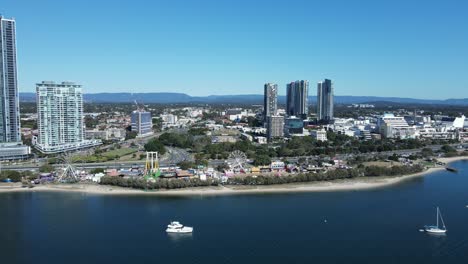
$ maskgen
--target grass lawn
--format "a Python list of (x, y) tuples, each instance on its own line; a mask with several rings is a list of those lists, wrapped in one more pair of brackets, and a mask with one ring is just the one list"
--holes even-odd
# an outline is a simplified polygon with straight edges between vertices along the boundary
[(123, 156), (124, 156), (138, 152), (138, 149), (134, 148), (119, 148), (121, 149), (117, 149), (102, 153), (101, 156), (107, 157), (108, 158), (112, 158), (116, 156), (122, 157)]
[(377, 161), (374, 161), (370, 162), (364, 162), (363, 165), (368, 166), (373, 166), (386, 167), (390, 167), (396, 165), (400, 165), (399, 162), (393, 162)]
[(101, 154), (85, 156), (76, 156), (72, 158), (73, 162), (80, 163), (87, 163), (104, 162), (114, 160), (120, 158), (124, 156), (127, 156), (132, 154), (138, 152), (138, 149), (134, 148), (120, 148), (122, 149), (117, 149), (105, 152)]

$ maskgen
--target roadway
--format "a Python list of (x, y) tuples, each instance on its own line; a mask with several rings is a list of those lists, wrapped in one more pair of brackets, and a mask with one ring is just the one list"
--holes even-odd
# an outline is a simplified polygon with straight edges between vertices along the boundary
[[(115, 169), (130, 168), (135, 165), (142, 168), (145, 164), (145, 160), (141, 160), (137, 161), (114, 161), (95, 163), (75, 163), (74, 166), (80, 169), (89, 169), (100, 168)], [(166, 167), (173, 166), (178, 163), (185, 160), (193, 161), (193, 158), (191, 154), (184, 150), (175, 148), (168, 148), (168, 152), (167, 155), (163, 156), (160, 161), (160, 167)], [(337, 154), (335, 157), (339, 159), (345, 160), (358, 155), (364, 156), (366, 157), (380, 155), (389, 156), (394, 154), (401, 155), (410, 155), (421, 151), (422, 147), (418, 149), (411, 149), (379, 152), (375, 152), (359, 154)], [(4, 170), (36, 170), (42, 165), (38, 163), (35, 164), (29, 163), (28, 164), (4, 165), (0, 168)], [(297, 157), (287, 157), (286, 159), (290, 162), (297, 162), (300, 158), (313, 159), (318, 159), (318, 156), (299, 156)], [(225, 160), (215, 160), (209, 160), (209, 166), (215, 167), (225, 163)], [(429, 148), (435, 151), (439, 150), (443, 145), (430, 145), (423, 148)], [(463, 146), (464, 149), (468, 148), (468, 144), (452, 144), (451, 147)], [(54, 167), (58, 168), (62, 166), (61, 164), (55, 164)]]

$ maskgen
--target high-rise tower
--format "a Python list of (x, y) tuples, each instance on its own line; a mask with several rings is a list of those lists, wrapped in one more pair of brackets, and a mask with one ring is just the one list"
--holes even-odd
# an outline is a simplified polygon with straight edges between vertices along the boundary
[(16, 23), (14, 19), (6, 19), (0, 15), (0, 159), (23, 159), (28, 157), (30, 153), (30, 147), (22, 145), (21, 136), (20, 120), (19, 103), (19, 99), (17, 83), (17, 64), (16, 41)]
[(319, 122), (328, 122), (334, 119), (333, 113), (334, 111), (334, 90), (332, 80), (326, 79), (323, 81), (318, 83), (317, 94), (317, 118)]
[(36, 85), (37, 97), (38, 128), (39, 132), (38, 137), (34, 140), (35, 146), (38, 150), (44, 153), (57, 153), (95, 146), (102, 143), (98, 140), (84, 140), (83, 111), (83, 101), (82, 86), (71, 82), (63, 82), (59, 84), (49, 81), (44, 81)]
[(15, 20), (11, 19), (6, 19), (0, 16), (0, 99), (0, 143), (15, 142), (21, 142), (19, 104), (19, 100), (17, 82), (16, 49), (16, 37)]
[(304, 119), (307, 118), (308, 112), (308, 93), (309, 85), (308, 81), (304, 80), (292, 82), (287, 85), (286, 111), (288, 116), (295, 116), (300, 117)]
[(264, 114), (263, 112), (264, 117), (264, 121), (267, 122), (269, 117), (277, 114), (277, 98), (278, 88), (277, 84), (270, 83), (266, 83), (264, 86)]

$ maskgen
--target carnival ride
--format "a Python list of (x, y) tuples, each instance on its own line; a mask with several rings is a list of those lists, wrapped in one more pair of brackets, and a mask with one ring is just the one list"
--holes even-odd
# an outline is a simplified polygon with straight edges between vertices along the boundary
[(146, 160), (144, 174), (144, 178), (148, 181), (152, 180), (156, 180), (161, 174), (161, 172), (159, 166), (158, 152), (147, 152), (146, 155)]
[(247, 161), (247, 157), (245, 153), (241, 151), (237, 150), (236, 150), (232, 152), (231, 152), (227, 160), (227, 162), (231, 169), (232, 170), (235, 172), (239, 172), (244, 171), (244, 167)]
[(61, 173), (57, 180), (62, 183), (74, 183), (79, 182), (79, 177), (76, 169), (73, 165), (73, 157), (68, 153), (66, 152), (56, 159), (61, 165)]

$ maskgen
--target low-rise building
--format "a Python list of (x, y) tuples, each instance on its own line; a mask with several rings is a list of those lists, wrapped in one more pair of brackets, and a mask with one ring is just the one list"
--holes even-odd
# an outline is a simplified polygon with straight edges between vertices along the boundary
[(0, 160), (23, 160), (29, 158), (31, 151), (30, 147), (26, 145), (22, 145), (21, 143), (0, 143)]
[(311, 132), (311, 136), (318, 141), (327, 141), (327, 133), (325, 129), (320, 129), (322, 130), (312, 130)]
[(254, 138), (256, 139), (256, 141), (260, 144), (267, 144), (267, 138), (265, 137), (258, 136)]
[(399, 138), (403, 139), (408, 138), (416, 138), (415, 132), (415, 128), (409, 126), (407, 122), (404, 118), (405, 117), (395, 116), (391, 113), (387, 113), (379, 119), (378, 124), (378, 128), (381, 135), (385, 138)]
[(294, 134), (303, 134), (304, 132), (304, 122), (302, 118), (294, 117), (296, 116), (290, 116), (292, 117), (285, 118), (284, 130), (284, 134), (288, 136), (290, 136)]

